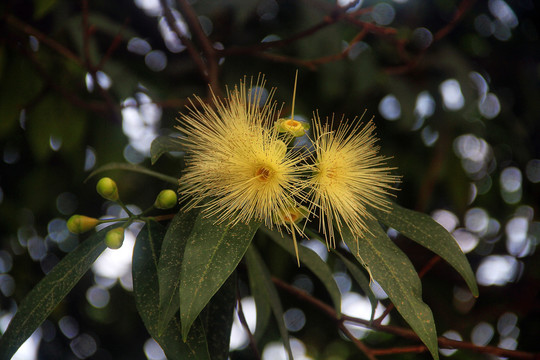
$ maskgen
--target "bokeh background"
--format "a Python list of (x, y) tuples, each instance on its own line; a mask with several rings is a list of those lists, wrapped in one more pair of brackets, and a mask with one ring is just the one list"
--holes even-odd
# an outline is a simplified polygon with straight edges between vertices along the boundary
[[(175, 119), (193, 94), (208, 97), (208, 82), (219, 94), (245, 76), (267, 75), (267, 89), (277, 88), (275, 97), (286, 115), (290, 113), (295, 71), (299, 70), (295, 116), (309, 121), (315, 109), (323, 116), (375, 118), (381, 151), (403, 177), (396, 202), (431, 215), (451, 232), (467, 255), (480, 286), (480, 297), (474, 300), (457, 274), (441, 260), (423, 278), (423, 299), (433, 310), (439, 335), (472, 343), (533, 352), (540, 352), (540, 260), (536, 249), (540, 240), (539, 204), (540, 184), (540, 54), (538, 4), (532, 0), (390, 0), (386, 1), (260, 0), (122, 1), (8, 0), (0, 3), (0, 328), (3, 332), (22, 297), (67, 253), (85, 238), (68, 233), (65, 220), (76, 213), (97, 217), (120, 214), (121, 209), (101, 199), (95, 192), (96, 177), (84, 181), (93, 170), (112, 162), (139, 164), (179, 178), (182, 167), (181, 155), (166, 155), (151, 167), (149, 157), (150, 142), (157, 136), (174, 133)], [(127, 231), (125, 245), (118, 251), (107, 250), (58, 308), (14, 357), (18, 359), (164, 359), (159, 346), (150, 338), (138, 316), (132, 295), (131, 252), (138, 227), (134, 225)], [(316, 309), (286, 297), (283, 304), (297, 359), (354, 359), (362, 357)], [(170, 185), (136, 172), (118, 171), (106, 173), (118, 182), (123, 199), (136, 211), (151, 206), (157, 193)], [(327, 301), (326, 295), (310, 272), (296, 267), (294, 259), (267, 245), (266, 261), (277, 276)], [(344, 311), (357, 317), (369, 317), (369, 304), (340, 263), (332, 263), (343, 298)], [(420, 271), (432, 258), (432, 254), (390, 231), (391, 235)], [(371, 346), (380, 348), (412, 344), (396, 337), (357, 329), (357, 335)], [(259, 347), (264, 360), (285, 358), (276, 329), (271, 328)], [(231, 359), (252, 359), (245, 334), (236, 321), (231, 340)], [(492, 359), (491, 355), (463, 350), (441, 350), (442, 355), (458, 359)], [(242, 306), (249, 324), (254, 324), (254, 304), (241, 279)], [(312, 241), (304, 243), (327, 257), (325, 247)], [(404, 359), (428, 358), (426, 354), (392, 355)], [(405, 326), (396, 312), (390, 313), (390, 323)], [(381, 309), (389, 303), (379, 291)]]

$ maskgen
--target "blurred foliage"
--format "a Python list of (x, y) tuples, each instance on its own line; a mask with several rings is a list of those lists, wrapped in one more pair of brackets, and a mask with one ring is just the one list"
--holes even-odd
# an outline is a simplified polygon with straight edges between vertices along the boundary
[[(308, 119), (317, 108), (321, 116), (356, 117), (375, 118), (382, 154), (389, 156), (403, 178), (397, 203), (429, 213), (444, 208), (457, 216), (461, 228), (467, 227), (467, 215), (471, 208), (482, 208), (500, 227), (493, 232), (478, 233), (465, 229), (480, 241), (467, 255), (475, 272), (491, 254), (510, 256), (516, 265), (513, 275), (499, 286), (481, 286), (479, 299), (459, 297), (465, 285), (448, 265), (440, 261), (422, 279), (423, 300), (432, 308), (439, 335), (454, 329), (468, 342), (473, 328), (482, 321), (492, 325), (496, 333), (488, 345), (496, 345), (513, 334), (497, 334), (497, 322), (505, 312), (517, 314), (517, 349), (537, 353), (540, 322), (540, 263), (536, 249), (540, 236), (538, 219), (539, 177), (540, 139), (540, 49), (537, 5), (532, 0), (448, 1), (364, 1), (361, 8), (373, 10), (357, 16), (361, 23), (341, 17), (334, 1), (310, 0), (213, 1), (197, 0), (191, 6), (207, 30), (208, 38), (221, 52), (216, 86), (222, 91), (245, 75), (266, 74), (269, 87), (277, 87), (276, 100), (285, 103), (284, 114), (290, 110), (295, 69), (300, 69), (295, 113)], [(209, 94), (206, 79), (187, 50), (171, 49), (159, 27), (167, 26), (161, 12), (153, 13), (149, 1), (6, 0), (0, 4), (0, 222), (1, 233), (0, 264), (0, 317), (12, 312), (23, 297), (80, 240), (71, 235), (60, 243), (53, 239), (50, 221), (77, 213), (98, 217), (109, 207), (94, 191), (96, 178), (85, 180), (92, 170), (111, 162), (134, 162), (174, 177), (179, 177), (182, 159), (166, 154), (151, 166), (149, 143), (129, 130), (126, 113), (141, 115), (140, 132), (170, 135), (188, 96)], [(71, 340), (60, 333), (57, 323), (65, 314), (76, 318), (81, 333), (88, 333), (99, 343), (92, 359), (144, 359), (143, 345), (149, 336), (136, 312), (132, 294), (117, 284), (109, 288), (110, 303), (100, 310), (87, 303), (86, 292), (96, 281), (88, 272), (46, 323), (39, 351), (39, 359), (76, 358), (70, 347)], [(309, 354), (315, 358), (356, 358), (357, 350), (352, 343), (341, 341), (336, 331), (314, 308), (304, 307), (308, 324), (295, 335), (307, 344)], [(165, 181), (130, 171), (117, 171), (107, 174), (115, 179), (126, 202), (145, 208), (162, 189), (172, 186)], [(265, 240), (258, 242), (270, 271), (290, 284), (299, 274), (294, 259), (282, 249)], [(460, 136), (470, 134), (485, 151), (475, 172), (456, 149)], [(516, 217), (526, 218), (527, 251), (515, 252), (509, 246), (511, 231), (505, 227)], [(419, 271), (434, 255), (399, 236), (394, 241), (405, 250)], [(464, 105), (454, 110), (448, 107), (440, 85), (448, 79), (458, 80)], [(382, 333), (371, 333), (363, 342), (375, 348), (391, 348), (411, 344), (401, 338)], [(505, 194), (500, 179), (504, 168), (517, 167), (521, 175), (518, 194)], [(387, 121), (380, 101), (391, 93), (400, 102), (397, 121)], [(264, 38), (287, 39), (326, 21), (322, 29), (268, 49), (258, 47)], [(433, 102), (433, 112), (423, 117), (418, 112), (418, 95), (427, 91)], [(494, 94), (501, 108), (493, 117), (480, 109), (488, 94)], [(299, 269), (316, 283), (313, 295), (330, 304), (324, 288), (307, 269)], [(461, 350), (453, 356), (459, 359), (484, 359), (488, 355)], [(325, 61), (326, 57), (339, 54), (363, 31), (361, 39), (343, 57)], [(259, 348), (280, 337), (275, 327), (259, 343)], [(433, 40), (425, 46), (418, 37), (418, 29), (427, 29)], [(232, 353), (232, 359), (249, 359), (253, 355), (248, 348)], [(165, 55), (166, 66), (159, 70), (149, 54)], [(284, 309), (303, 306), (296, 298), (282, 298)], [(198, 55), (203, 44), (193, 31), (190, 37)], [(140, 50), (130, 47), (134, 38), (144, 41), (149, 48)], [(484, 90), (471, 77), (472, 72), (484, 79)], [(402, 359), (428, 358), (427, 354), (402, 355)], [(389, 8), (395, 13), (388, 23), (383, 19)], [(110, 85), (95, 83), (105, 73)], [(393, 324), (405, 326), (397, 315), (392, 317)], [(335, 271), (345, 271), (344, 265), (336, 261)], [(244, 295), (247, 284), (241, 282), (240, 292)]]

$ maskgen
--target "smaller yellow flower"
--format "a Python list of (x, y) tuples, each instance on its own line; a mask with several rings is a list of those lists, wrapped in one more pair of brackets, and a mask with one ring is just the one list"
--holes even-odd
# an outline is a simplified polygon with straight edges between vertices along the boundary
[(399, 181), (399, 177), (389, 173), (396, 168), (386, 166), (386, 158), (378, 154), (379, 147), (375, 145), (377, 139), (374, 135), (375, 127), (373, 121), (369, 121), (365, 126), (358, 122), (352, 124), (341, 121), (338, 126), (337, 130), (333, 130), (334, 118), (323, 126), (317, 112), (314, 119), (314, 128), (315, 162), (312, 166), (312, 175), (309, 181), (310, 190), (309, 195), (312, 200), (310, 211), (318, 209), (320, 226), (325, 236), (328, 246), (335, 247), (335, 239), (334, 226), (340, 234), (344, 226), (349, 227), (357, 242), (364, 233), (369, 231), (364, 219), (369, 218), (374, 218), (367, 209), (368, 205), (383, 210), (389, 210), (391, 202), (386, 197), (394, 189), (393, 184)]

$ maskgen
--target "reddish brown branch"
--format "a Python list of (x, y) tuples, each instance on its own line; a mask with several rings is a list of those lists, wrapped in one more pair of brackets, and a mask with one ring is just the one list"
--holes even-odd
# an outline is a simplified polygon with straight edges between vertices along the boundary
[(433, 37), (434, 42), (438, 41), (444, 37), (452, 30), (456, 27), (457, 24), (463, 17), (472, 6), (476, 0), (463, 0), (459, 5), (451, 21), (447, 25), (436, 32)]
[[(316, 70), (318, 65), (324, 64), (341, 60), (347, 57), (354, 44), (360, 41), (369, 33), (375, 33), (381, 35), (392, 35), (396, 33), (396, 29), (381, 26), (361, 21), (356, 18), (360, 15), (372, 11), (372, 8), (366, 8), (357, 10), (351, 13), (346, 12), (347, 7), (342, 8), (338, 6), (329, 7), (324, 4), (317, 4), (333, 14), (332, 15), (324, 17), (323, 21), (305, 30), (285, 39), (262, 43), (253, 46), (241, 47), (232, 47), (218, 51), (220, 56), (235, 55), (250, 55), (266, 59), (277, 62), (288, 63), (306, 67), (311, 70)], [(265, 50), (282, 47), (312, 35), (321, 30), (340, 21), (341, 20), (346, 20), (358, 26), (362, 29), (350, 43), (346, 49), (339, 53), (308, 60), (277, 54), (265, 52)]]
[[(340, 315), (330, 306), (313, 297), (306, 292), (290, 285), (274, 277), (271, 279), (278, 287), (301, 300), (308, 302), (330, 317), (334, 321), (338, 323), (347, 321), (361, 325), (371, 329), (389, 333), (404, 338), (416, 341), (420, 341), (419, 337), (411, 330), (389, 325), (383, 325), (372, 323), (370, 321), (345, 315)], [(518, 359), (540, 359), (540, 354), (536, 354), (522, 351), (510, 350), (489, 346), (478, 346), (472, 343), (461, 341), (451, 340), (444, 337), (438, 337), (438, 345), (442, 348), (471, 350), (480, 353), (484, 353)], [(419, 346), (407, 347), (411, 351), (417, 352), (420, 348)], [(374, 350), (370, 349), (373, 355), (377, 353)]]
[(118, 47), (123, 39), (123, 34), (122, 34), (129, 22), (129, 19), (126, 19), (123, 24), (117, 35), (114, 37), (109, 47), (97, 66), (96, 65), (96, 70), (98, 70), (102, 69), (111, 56)]
[(383, 349), (373, 349), (371, 350), (374, 355), (393, 355), (397, 354), (416, 353), (422, 353), (427, 351), (427, 347), (423, 345), (420, 345), (416, 346), (412, 346), (395, 348)]
[(84, 67), (84, 62), (80, 57), (64, 46), (41, 32), (33, 27), (23, 22), (15, 17), (11, 15), (7, 15), (5, 18), (7, 24), (20, 31), (28, 35), (33, 36), (37, 39), (42, 43), (46, 45), (60, 54), (66, 58), (71, 60), (76, 63), (82, 67)]
[(339, 322), (338, 325), (340, 329), (355, 345), (358, 348), (371, 360), (378, 360), (372, 350), (368, 347), (361, 341), (354, 336), (348, 329), (345, 325), (344, 322)]
[[(451, 21), (445, 26), (436, 32), (434, 33), (432, 42), (430, 46), (439, 41), (452, 31), (461, 20), (474, 3), (477, 0), (463, 0), (459, 5)], [(391, 75), (395, 75), (407, 73), (416, 67), (427, 51), (427, 48), (421, 51), (413, 57), (405, 64), (387, 68), (385, 72)], [(400, 50), (402, 58), (404, 57), (403, 53), (406, 42), (401, 42), (398, 46), (398, 50)]]
[(255, 359), (260, 360), (261, 358), (260, 353), (259, 353), (256, 341), (249, 327), (242, 308), (241, 300), (239, 292), (237, 287), (237, 311), (240, 321), (248, 336), (249, 340), (249, 345), (254, 354), (255, 358)]
[(121, 122), (121, 117), (118, 104), (108, 91), (101, 86), (98, 80), (97, 73), (97, 69), (92, 63), (90, 51), (90, 40), (92, 35), (95, 31), (95, 27), (90, 24), (88, 19), (89, 13), (88, 0), (83, 0), (82, 3), (83, 50), (84, 57), (84, 61), (87, 70), (91, 77), (95, 88), (104, 100), (109, 110), (110, 115), (113, 120), (117, 122)]
[(37, 72), (45, 82), (47, 86), (59, 94), (68, 102), (77, 107), (98, 113), (103, 114), (107, 112), (107, 107), (104, 103), (92, 101), (86, 101), (76, 96), (72, 90), (65, 89), (52, 78), (36, 57), (33, 52), (24, 47), (18, 46), (18, 44), (14, 43), (15, 39), (11, 38), (8, 38), (8, 44), (22, 53), (33, 65)]
[(208, 80), (211, 90), (215, 93), (219, 93), (218, 73), (219, 69), (218, 64), (218, 57), (215, 49), (202, 28), (197, 15), (187, 0), (178, 0), (179, 7), (191, 31), (198, 39), (203, 53), (205, 57), (206, 67)]
[(169, 27), (177, 36), (185, 47), (196, 66), (203, 77), (207, 80), (209, 80), (206, 65), (200, 55), (198, 51), (193, 44), (190, 39), (186, 37), (179, 27), (177, 26), (175, 18), (166, 0), (160, 0), (160, 2), (166, 22)]

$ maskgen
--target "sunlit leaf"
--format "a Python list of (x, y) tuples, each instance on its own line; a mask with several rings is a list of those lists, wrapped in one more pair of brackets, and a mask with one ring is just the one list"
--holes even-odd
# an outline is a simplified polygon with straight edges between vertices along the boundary
[(197, 218), (200, 213), (196, 209), (188, 212), (180, 212), (173, 218), (163, 239), (162, 254), (159, 260), (157, 267), (159, 286), (159, 309), (160, 313), (159, 318), (159, 332), (166, 331), (169, 322), (178, 311), (180, 306), (179, 299), (179, 293), (182, 265), (185, 247)]
[[(341, 314), (341, 294), (330, 269), (326, 263), (312, 250), (303, 246), (297, 246), (301, 264), (304, 265), (318, 277), (329, 293), (333, 303), (337, 314)], [(286, 235), (284, 236), (274, 231), (267, 230), (266, 232), (271, 238), (273, 240), (287, 251), (294, 256), (296, 256), (292, 237)]]
[(404, 235), (432, 251), (444, 259), (461, 274), (474, 296), (478, 296), (478, 289), (475, 276), (466, 257), (461, 250), (455, 239), (438, 223), (428, 215), (407, 209), (393, 203), (392, 211), (388, 212), (372, 209), (375, 216), (384, 224), (395, 229)]
[(160, 136), (152, 141), (150, 150), (151, 158), (151, 163), (153, 164), (164, 154), (168, 152), (176, 152), (183, 151), (183, 147), (182, 143), (180, 139), (176, 137), (166, 136)]
[(434, 358), (438, 359), (437, 335), (433, 316), (429, 307), (422, 301), (421, 292), (421, 282), (412, 264), (405, 254), (390, 240), (377, 221), (366, 219), (366, 223), (372, 233), (366, 233), (358, 242), (358, 246), (349, 229), (345, 228), (342, 231), (342, 237), (352, 253), (363, 266), (367, 266), (373, 277), (381, 286), (402, 316), (428, 348)]
[(178, 316), (174, 317), (167, 325), (167, 327), (162, 333), (158, 333), (159, 309), (158, 279), (157, 268), (161, 245), (166, 232), (163, 226), (153, 221), (147, 221), (146, 225), (140, 231), (135, 244), (133, 255), (133, 291), (138, 311), (149, 333), (160, 345), (169, 360), (193, 359), (202, 360), (210, 360), (205, 333), (201, 321), (196, 321), (186, 342), (182, 341), (180, 323)]
[(351, 274), (353, 278), (357, 283), (368, 298), (370, 302), (372, 310), (370, 317), (370, 321), (372, 321), (374, 317), (376, 308), (378, 304), (378, 301), (372, 290), (370, 286), (370, 280), (366, 276), (363, 271), (359, 269), (357, 265), (348, 259), (337, 251), (333, 251), (338, 255), (345, 265), (347, 269)]
[(8, 328), (0, 340), (0, 359), (10, 359), (15, 352), (49, 315), (64, 298), (87, 271), (101, 253), (105, 250), (104, 238), (110, 226), (96, 233), (84, 241), (73, 251), (68, 254), (33, 288), (21, 302), (15, 315), (12, 319)]
[(129, 171), (135, 172), (151, 176), (169, 183), (173, 184), (178, 185), (178, 179), (158, 172), (153, 171), (141, 166), (135, 164), (123, 163), (109, 163), (98, 168), (91, 173), (85, 180), (86, 181), (98, 174), (108, 171), (118, 170)]
[(254, 246), (252, 244), (246, 253), (246, 262), (250, 279), (250, 282), (259, 281), (262, 285), (271, 308), (274, 314), (278, 327), (281, 336), (286, 350), (290, 359), (293, 359), (292, 352), (290, 345), (289, 336), (287, 329), (284, 322), (283, 309), (278, 293), (271, 279), (270, 273), (261, 257)]
[(218, 216), (207, 217), (200, 215), (195, 222), (192, 232), (187, 240), (182, 263), (180, 293), (180, 315), (182, 326), (182, 332), (184, 339), (188, 334), (192, 323), (217, 291), (236, 268), (246, 251), (256, 231), (261, 223), (255, 220), (247, 224), (240, 223), (233, 226), (224, 223), (218, 224)]

